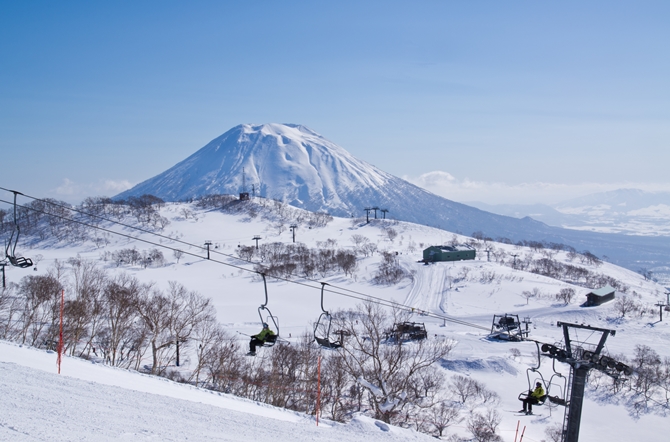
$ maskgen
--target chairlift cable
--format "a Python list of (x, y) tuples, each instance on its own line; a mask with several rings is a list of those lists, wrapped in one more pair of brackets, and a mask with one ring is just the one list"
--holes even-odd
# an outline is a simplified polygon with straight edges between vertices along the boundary
[[(98, 215), (82, 211), (71, 206), (67, 206), (28, 195), (22, 193), (22, 195), (30, 199), (48, 204), (87, 216), (92, 217), (128, 228), (186, 245), (206, 251), (206, 247), (184, 241), (154, 232), (142, 228), (117, 221)], [(348, 288), (331, 285), (332, 287), (371, 299), (375, 299), (387, 303), (391, 306), (402, 308), (407, 307), (403, 304), (389, 301), (359, 292)], [(70, 221), (75, 222), (93, 228), (97, 228), (112, 233), (116, 232), (95, 226), (72, 219), (53, 214), (46, 213), (37, 209), (24, 206), (20, 206), (49, 216), (53, 216)], [(250, 260), (246, 260), (236, 256), (215, 250), (210, 250), (210, 253), (221, 255), (247, 263), (252, 264), (258, 264)], [(273, 276), (273, 278), (295, 283), (295, 281), (281, 277)], [(117, 234), (142, 241), (150, 243), (150, 242), (138, 238), (118, 233)], [(319, 283), (320, 281), (309, 278), (301, 278), (311, 282)], [(1, 186), (0, 190), (15, 192)], [(190, 254), (182, 250), (166, 247), (167, 249), (178, 250)], [(333, 293), (342, 294), (331, 290), (327, 290)], [(485, 331), (489, 328), (481, 328)], [(439, 319), (444, 319), (441, 315)], [(252, 271), (256, 273), (260, 272)], [(447, 316), (447, 320), (450, 320)]]
[[(349, 298), (372, 302), (387, 307), (396, 308), (414, 313), (419, 313), (425, 316), (483, 330), (488, 332), (490, 328), (458, 319), (413, 308), (400, 303), (369, 295), (364, 293), (338, 286), (329, 285), (337, 290), (326, 289), (328, 292)], [(49, 216), (58, 218), (94, 229), (166, 249), (179, 252), (193, 257), (205, 259), (198, 254), (152, 241), (91, 224), (60, 215), (50, 213), (28, 206), (17, 204), (16, 206)], [(22, 193), (25, 197), (78, 213), (142, 232), (202, 250), (206, 251), (205, 247), (190, 243), (164, 235), (97, 215), (84, 212), (74, 208), (43, 200)], [(261, 272), (237, 265), (210, 258), (209, 261), (252, 273), (261, 274)], [(272, 278), (314, 289), (321, 288), (283, 277), (273, 275)], [(214, 250), (210, 253), (216, 254), (251, 264), (258, 263)], [(0, 198), (0, 202), (10, 204), (14, 203)], [(309, 278), (301, 278), (310, 282), (320, 282)], [(12, 191), (0, 186), (0, 190)], [(343, 290), (352, 294), (342, 293)]]

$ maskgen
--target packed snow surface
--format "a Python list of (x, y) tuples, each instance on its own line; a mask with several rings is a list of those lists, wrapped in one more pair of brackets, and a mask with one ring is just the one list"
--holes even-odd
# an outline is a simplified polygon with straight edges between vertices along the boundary
[(382, 424), (361, 415), (347, 425), (322, 420), (317, 428), (314, 418), (262, 404), (173, 382), (168, 380), (65, 357), (62, 363), (61, 375), (57, 374), (55, 353), (0, 342), (0, 389), (2, 396), (0, 403), (0, 440), (17, 441), (66, 440), (191, 441), (309, 441), (358, 442), (362, 439), (397, 441), (431, 441), (430, 436)]

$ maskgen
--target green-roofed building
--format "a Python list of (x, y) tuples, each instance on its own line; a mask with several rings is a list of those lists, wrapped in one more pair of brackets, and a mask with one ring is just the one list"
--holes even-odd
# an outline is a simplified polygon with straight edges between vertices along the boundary
[(599, 289), (593, 290), (586, 295), (587, 299), (585, 306), (596, 306), (610, 301), (614, 299), (616, 290), (612, 286), (607, 285)]
[(432, 246), (423, 250), (423, 261), (426, 262), (454, 261), (467, 260), (474, 260), (476, 256), (476, 252), (473, 247), (466, 245), (459, 245), (455, 246)]

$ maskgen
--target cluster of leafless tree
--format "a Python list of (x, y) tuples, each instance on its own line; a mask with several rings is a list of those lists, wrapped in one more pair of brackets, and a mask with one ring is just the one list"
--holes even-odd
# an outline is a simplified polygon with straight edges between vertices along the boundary
[(221, 210), (227, 213), (235, 213), (246, 214), (251, 218), (255, 218), (260, 214), (262, 218), (272, 222), (276, 222), (281, 226), (288, 222), (311, 227), (323, 227), (333, 220), (332, 216), (324, 212), (310, 212), (293, 207), (288, 204), (278, 200), (259, 197), (244, 201), (239, 200), (236, 196), (220, 194), (204, 195), (195, 200), (196, 207), (204, 209), (212, 209)]
[(351, 240), (354, 245), (354, 250), (358, 256), (359, 255), (366, 257), (373, 256), (378, 248), (376, 243), (371, 242), (369, 238), (359, 234), (355, 234), (351, 236)]
[(352, 277), (358, 266), (355, 253), (349, 250), (336, 248), (334, 243), (330, 245), (311, 249), (302, 243), (291, 243), (287, 244), (278, 242), (261, 244), (258, 248), (251, 246), (239, 246), (236, 252), (240, 258), (249, 261), (257, 258), (260, 262), (254, 267), (258, 271), (271, 276), (282, 277), (288, 277), (292, 275), (297, 275), (308, 278), (318, 275), (322, 277), (340, 271)]
[(239, 201), (238, 198), (233, 195), (221, 194), (213, 194), (209, 195), (205, 195), (200, 197), (195, 200), (195, 204), (198, 208), (207, 210), (218, 209), (223, 210), (235, 201)]
[(629, 360), (625, 355), (617, 355), (612, 358), (622, 362), (633, 368), (634, 372), (630, 377), (610, 377), (596, 370), (592, 370), (589, 379), (589, 385), (593, 391), (597, 393), (601, 392), (604, 398), (611, 400), (623, 401), (632, 412), (639, 414), (661, 409), (666, 412), (670, 406), (670, 358), (661, 358), (655, 350), (645, 345), (636, 345), (633, 358)]
[(390, 285), (396, 284), (404, 278), (410, 275), (406, 270), (401, 267), (398, 258), (397, 253), (381, 251), (382, 259), (372, 279), (373, 282), (377, 284)]
[(165, 259), (163, 254), (159, 249), (155, 248), (139, 251), (134, 247), (132, 248), (120, 249), (113, 252), (106, 251), (101, 253), (101, 259), (104, 261), (113, 261), (117, 266), (126, 265), (140, 265), (145, 268), (152, 266), (157, 267), (163, 266), (165, 263)]
[(617, 297), (614, 302), (614, 308), (621, 318), (625, 318), (627, 316), (636, 316), (640, 318), (646, 316), (650, 316), (652, 317), (658, 314), (657, 308), (651, 304), (646, 305), (639, 301), (639, 295), (634, 291), (630, 294), (625, 294)]
[(73, 258), (66, 263), (56, 262), (46, 275), (25, 276), (18, 284), (10, 284), (0, 293), (0, 338), (53, 349), (58, 339), (61, 297), (62, 292), (66, 291), (63, 316), (64, 350), (67, 354), (80, 357), (98, 357), (108, 364), (141, 370), (144, 358), (152, 360), (147, 369), (152, 373), (163, 374), (170, 365), (178, 365), (184, 348), (192, 347), (204, 328), (211, 327), (216, 323), (214, 310), (209, 300), (175, 282), (170, 282), (168, 291), (162, 291), (149, 284), (142, 284), (134, 278), (124, 274), (112, 277), (91, 262)]
[[(503, 249), (494, 247), (483, 240), (478, 240), (470, 243), (479, 250), (487, 250), (494, 261), (518, 270), (526, 271), (588, 288), (598, 288), (608, 285), (623, 293), (628, 292), (629, 288), (626, 284), (608, 275), (577, 265), (562, 262), (555, 259), (555, 255), (560, 251), (567, 251), (567, 258), (571, 261), (577, 260), (583, 265), (587, 265), (598, 268), (603, 263), (598, 257), (587, 251), (578, 254), (574, 248), (561, 244), (530, 241), (522, 241), (517, 244), (532, 248), (530, 252), (523, 256), (515, 255), (510, 258), (510, 254)], [(540, 253), (540, 257), (537, 257), (536, 253)], [(560, 300), (565, 301), (563, 295)]]
[[(22, 235), (32, 235), (38, 240), (81, 242), (91, 240), (97, 243), (100, 235), (94, 228), (102, 222), (102, 218), (120, 221), (130, 217), (142, 226), (159, 230), (164, 229), (169, 223), (168, 219), (160, 215), (159, 210), (164, 204), (163, 200), (151, 195), (144, 195), (140, 197), (131, 197), (126, 200), (112, 200), (106, 197), (87, 197), (78, 207), (65, 202), (49, 198), (28, 202), (17, 208), (17, 217), (19, 221)], [(13, 212), (1, 210), (0, 215), (0, 234), (6, 234), (14, 227)]]

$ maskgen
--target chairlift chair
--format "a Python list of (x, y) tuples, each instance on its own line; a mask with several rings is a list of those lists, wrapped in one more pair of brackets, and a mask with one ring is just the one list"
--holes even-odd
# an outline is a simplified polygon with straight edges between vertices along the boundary
[[(268, 295), (266, 277), (264, 273), (260, 273), (263, 279), (265, 295), (265, 301), (258, 309), (258, 313), (262, 324), (263, 323), (272, 324), (274, 327), (269, 327), (275, 334), (268, 337), (265, 341), (263, 345), (265, 347), (270, 347), (274, 346), (277, 341), (279, 337), (279, 332), (278, 319), (276, 316), (272, 315), (271, 311), (267, 308), (268, 300)], [(263, 311), (267, 311), (267, 315), (264, 319)]]
[(324, 289), (327, 283), (321, 281), (321, 308), (322, 312), (314, 326), (314, 337), (317, 344), (325, 348), (336, 349), (342, 347), (345, 333), (344, 331), (339, 331), (339, 340), (333, 338), (333, 334), (337, 336), (338, 332), (331, 332), (332, 322), (332, 316), (329, 312), (325, 310), (323, 302), (324, 300)]
[(406, 322), (399, 323), (395, 323), (392, 328), (385, 333), (387, 339), (402, 343), (402, 342), (417, 341), (427, 339), (428, 335), (424, 323)]
[(5, 255), (11, 265), (22, 268), (27, 268), (33, 266), (32, 260), (28, 258), (16, 256), (16, 248), (20, 234), (20, 229), (17, 216), (17, 195), (20, 192), (12, 191), (14, 194), (14, 202), (13, 206), (14, 210), (14, 225), (8, 241), (5, 248)]
[[(526, 372), (528, 385), (528, 389), (520, 393), (518, 397), (519, 400), (522, 401), (528, 398), (533, 390), (536, 383), (539, 382), (541, 383), (545, 391), (545, 395), (541, 398), (539, 398), (537, 404), (532, 404), (536, 406), (542, 405), (545, 403), (548, 393), (547, 394), (548, 387), (546, 382), (542, 374), (539, 370), (541, 364), (539, 344), (535, 341), (537, 349), (537, 356), (538, 358), (536, 367), (531, 367), (527, 368)], [(531, 373), (535, 373), (539, 377), (535, 377), (534, 381), (531, 382)]]
[[(555, 359), (553, 359), (552, 366), (553, 373), (548, 382), (544, 378), (539, 369), (541, 365), (540, 354), (540, 347), (538, 342), (534, 342), (536, 343), (538, 359), (536, 367), (530, 367), (526, 370), (528, 386), (528, 390), (524, 391), (519, 394), (518, 399), (522, 401), (529, 397), (530, 393), (537, 382), (541, 383), (545, 391), (545, 395), (541, 398), (538, 399), (538, 403), (533, 405), (538, 406), (545, 404), (547, 399), (554, 404), (566, 406), (567, 402), (565, 396), (567, 385), (567, 378), (557, 371), (555, 365)], [(561, 390), (559, 395), (551, 396), (552, 386), (556, 386)], [(531, 373), (535, 373), (537, 376), (531, 383)], [(562, 385), (555, 379), (563, 379)]]
[(511, 314), (507, 314), (500, 315), (494, 314), (492, 324), (491, 331), (489, 337), (499, 339), (511, 341), (519, 341), (523, 339), (523, 332), (520, 325), (520, 321), (518, 315)]

